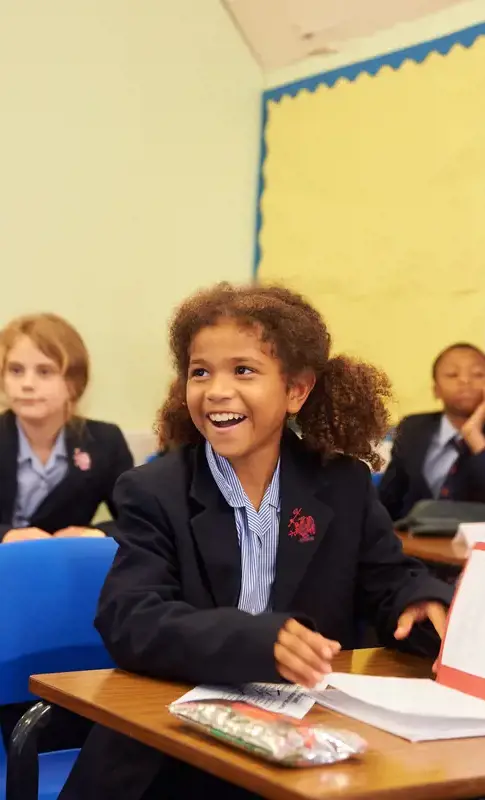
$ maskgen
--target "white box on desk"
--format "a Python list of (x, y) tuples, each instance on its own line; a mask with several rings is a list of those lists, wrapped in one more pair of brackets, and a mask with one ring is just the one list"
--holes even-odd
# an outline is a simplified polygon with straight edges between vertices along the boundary
[(476, 543), (485, 542), (485, 522), (473, 522), (471, 523), (461, 523), (455, 536), (453, 541), (465, 544), (470, 551)]

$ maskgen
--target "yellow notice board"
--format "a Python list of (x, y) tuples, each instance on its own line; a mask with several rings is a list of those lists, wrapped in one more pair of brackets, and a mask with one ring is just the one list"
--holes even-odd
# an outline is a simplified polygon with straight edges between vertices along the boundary
[(456, 340), (468, 340), (483, 347), (485, 338), (485, 35), (485, 24), (455, 35), (468, 35), (468, 47), (447, 36), (444, 56), (436, 51), (436, 42), (417, 47), (420, 63), (407, 56), (396, 69), (385, 63), (390, 57), (347, 68), (354, 78), (313, 79), (308, 89), (304, 83), (267, 92), (260, 206), (258, 279), (262, 281), (280, 281), (303, 292), (315, 302), (327, 321), (334, 336), (335, 351), (358, 355), (383, 367), (393, 380), (398, 405), (396, 416), (430, 407), (430, 365), (438, 350)]

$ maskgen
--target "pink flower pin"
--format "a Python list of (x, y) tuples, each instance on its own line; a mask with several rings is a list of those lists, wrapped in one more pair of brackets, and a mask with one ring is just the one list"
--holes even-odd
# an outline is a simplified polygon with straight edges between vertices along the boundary
[(314, 518), (311, 516), (302, 515), (302, 508), (293, 509), (293, 513), (288, 526), (290, 537), (296, 537), (301, 543), (314, 541), (316, 529)]
[(73, 456), (73, 460), (76, 467), (83, 471), (88, 471), (91, 467), (91, 459), (90, 455), (86, 452), (82, 451), (78, 448), (75, 448)]

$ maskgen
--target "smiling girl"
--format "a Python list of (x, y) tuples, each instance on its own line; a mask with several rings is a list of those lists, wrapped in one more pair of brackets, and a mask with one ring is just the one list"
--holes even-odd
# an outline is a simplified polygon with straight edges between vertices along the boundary
[[(312, 687), (331, 669), (334, 655), (342, 648), (358, 647), (362, 621), (375, 624), (383, 643), (405, 642), (414, 651), (436, 656), (452, 589), (429, 575), (423, 565), (405, 556), (387, 513), (377, 500), (365, 460), (378, 463), (374, 448), (388, 427), (386, 403), (390, 390), (387, 378), (369, 365), (330, 355), (330, 335), (318, 312), (301, 296), (276, 286), (235, 287), (224, 284), (189, 298), (175, 314), (169, 337), (177, 376), (159, 416), (160, 444), (169, 451), (162, 457), (123, 476), (116, 489), (119, 548), (101, 595), (96, 624), (118, 667), (162, 679), (215, 685), (286, 680)], [(64, 800), (141, 800), (163, 797), (232, 797), (231, 788), (173, 763), (165, 756), (133, 740), (98, 727), (90, 734), (59, 799)], [(287, 427), (291, 419), (301, 433), (301, 439)]]

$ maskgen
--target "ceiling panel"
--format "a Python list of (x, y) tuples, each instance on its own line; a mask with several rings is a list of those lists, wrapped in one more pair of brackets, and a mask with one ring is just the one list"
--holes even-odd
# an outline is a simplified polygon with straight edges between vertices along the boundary
[(350, 40), (369, 36), (403, 22), (411, 21), (460, 4), (460, 0), (222, 0), (263, 69), (268, 70), (286, 66), (313, 55), (338, 52)]

